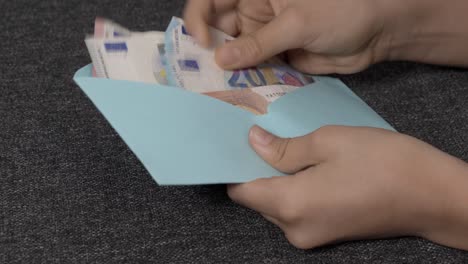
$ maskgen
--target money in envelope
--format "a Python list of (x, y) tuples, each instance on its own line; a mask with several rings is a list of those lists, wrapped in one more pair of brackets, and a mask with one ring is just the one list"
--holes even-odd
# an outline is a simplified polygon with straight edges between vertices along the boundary
[[(110, 21), (100, 19), (96, 21), (95, 36), (85, 39), (93, 63), (77, 71), (74, 79), (138, 158), (159, 185), (180, 185), (242, 183), (261, 178), (286, 175), (276, 170), (255, 154), (248, 142), (248, 132), (253, 125), (257, 125), (280, 137), (295, 137), (304, 135), (326, 125), (368, 126), (394, 130), (391, 126), (338, 79), (321, 76), (307, 76), (278, 61), (271, 61), (257, 67), (235, 71), (224, 71), (215, 65), (213, 50), (199, 48), (184, 28), (182, 20), (174, 18), (165, 33), (157, 32), (132, 32)], [(212, 29), (212, 39), (219, 45), (233, 38)]]

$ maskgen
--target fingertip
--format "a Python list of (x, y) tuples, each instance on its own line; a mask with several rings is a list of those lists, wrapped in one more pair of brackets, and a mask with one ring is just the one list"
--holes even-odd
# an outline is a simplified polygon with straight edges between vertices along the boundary
[(265, 147), (271, 144), (272, 142), (275, 138), (275, 136), (262, 128), (256, 125), (255, 125), (250, 129), (249, 134), (249, 138), (254, 145), (259, 145)]
[(239, 203), (242, 192), (242, 185), (244, 184), (228, 184), (227, 187), (227, 193), (230, 199), (237, 203)]
[(196, 21), (198, 22), (191, 22), (185, 23), (185, 28), (187, 31), (193, 38), (196, 42), (196, 43), (202, 47), (207, 48), (210, 46), (210, 37), (209, 32), (208, 25), (201, 21)]
[(212, 7), (210, 1), (196, 1), (192, 0), (187, 2), (183, 15), (185, 23), (185, 26), (188, 32), (195, 40), (199, 45), (206, 48), (210, 46), (210, 42), (209, 27), (208, 23), (210, 19)]
[(255, 134), (256, 134), (258, 130), (262, 130), (262, 128), (257, 125), (255, 125), (251, 127), (249, 131), (248, 138), (249, 136), (249, 141), (252, 145), (255, 144)]
[(248, 135), (248, 139), (249, 143), (251, 146), (251, 147), (255, 149), (255, 139), (254, 134), (256, 129), (260, 127), (256, 126), (258, 125), (254, 125), (254, 126), (250, 128)]
[(215, 54), (215, 60), (216, 62), (221, 68), (226, 69), (233, 69), (237, 67), (241, 56), (241, 52), (239, 48), (228, 45), (226, 44), (216, 49)]
[(249, 139), (251, 142), (254, 138), (254, 134), (258, 129), (262, 129), (257, 125), (254, 125), (250, 128), (249, 133)]

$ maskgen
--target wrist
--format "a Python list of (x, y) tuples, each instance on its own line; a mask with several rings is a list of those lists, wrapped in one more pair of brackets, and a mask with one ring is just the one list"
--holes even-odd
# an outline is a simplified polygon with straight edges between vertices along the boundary
[(468, 193), (466, 190), (468, 187), (468, 164), (445, 154), (447, 160), (439, 160), (438, 169), (433, 171), (433, 173), (429, 179), (433, 188), (430, 188), (433, 193), (433, 198), (426, 202), (425, 206), (428, 212), (424, 227), (421, 231), (420, 236), (440, 244), (461, 249), (468, 250)]
[(460, 66), (468, 66), (468, 29), (465, 27), (468, 22), (466, 11), (468, 7), (468, 2), (463, 0), (451, 0), (448, 2), (443, 2), (435, 0), (427, 0), (391, 1), (381, 0), (379, 3), (379, 8), (384, 24), (384, 31), (380, 40), (380, 46), (383, 51), (383, 60), (402, 60), (436, 64)]

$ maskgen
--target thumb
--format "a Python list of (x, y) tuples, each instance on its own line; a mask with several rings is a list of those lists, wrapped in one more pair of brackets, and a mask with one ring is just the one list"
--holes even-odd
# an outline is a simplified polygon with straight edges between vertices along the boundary
[(228, 42), (216, 50), (215, 59), (219, 66), (225, 69), (237, 69), (250, 67), (259, 64), (272, 57), (284, 51), (296, 48), (300, 48), (301, 38), (304, 37), (300, 33), (300, 27), (296, 26), (298, 23), (298, 19), (293, 12), (286, 10), (262, 27), (256, 31)]
[(316, 133), (312, 133), (305, 136), (294, 138), (280, 138), (268, 132), (257, 126), (255, 126), (250, 130), (249, 139), (251, 145), (258, 155), (271, 165), (280, 171), (291, 174), (302, 170), (306, 168), (317, 164), (325, 159), (321, 153), (325, 153), (321, 149), (322, 147), (317, 144)]

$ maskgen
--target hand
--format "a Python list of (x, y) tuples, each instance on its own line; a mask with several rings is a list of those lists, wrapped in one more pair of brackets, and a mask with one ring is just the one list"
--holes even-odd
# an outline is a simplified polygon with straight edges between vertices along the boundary
[(466, 163), (446, 154), (419, 140), (402, 134), (381, 129), (361, 127), (328, 126), (302, 137), (287, 139), (279, 138), (257, 127), (252, 128), (249, 137), (252, 147), (264, 160), (279, 170), (293, 175), (261, 179), (248, 183), (228, 186), (228, 194), (233, 200), (259, 212), (267, 219), (281, 228), (290, 242), (298, 248), (311, 248), (334, 242), (356, 239), (406, 235), (421, 236), (445, 245), (468, 249), (468, 194), (465, 190), (468, 186), (468, 167)]
[(408, 60), (428, 63), (461, 66), (468, 67), (468, 36), (466, 11), (468, 7), (468, 0), (451, 0), (443, 3), (438, 0), (387, 1), (383, 0), (190, 0), (185, 8), (184, 17), (187, 29), (203, 46), (209, 46), (210, 42), (208, 31), (209, 24), (233, 36), (240, 36), (237, 40), (228, 43), (217, 49), (216, 58), (219, 65), (226, 69), (243, 68), (256, 65), (277, 54), (284, 53), (292, 66), (304, 72), (315, 74), (342, 73), (353, 73), (365, 69), (371, 64), (385, 60)]
[(204, 46), (208, 46), (210, 42), (208, 31), (208, 25), (210, 24), (231, 35), (235, 36), (240, 35), (239, 39), (228, 43), (216, 51), (216, 60), (221, 66), (228, 69), (241, 68), (255, 65), (273, 56), (286, 51), (290, 63), (299, 70), (310, 73), (350, 73), (359, 71), (381, 59), (384, 51), (380, 45), (380, 40), (383, 33), (383, 20), (376, 1), (362, 0), (288, 0), (284, 1), (280, 0), (191, 0), (186, 7), (184, 17), (187, 30)]

